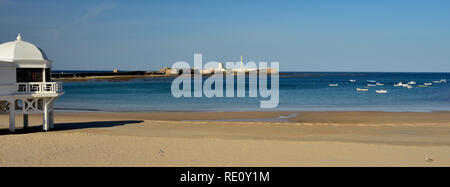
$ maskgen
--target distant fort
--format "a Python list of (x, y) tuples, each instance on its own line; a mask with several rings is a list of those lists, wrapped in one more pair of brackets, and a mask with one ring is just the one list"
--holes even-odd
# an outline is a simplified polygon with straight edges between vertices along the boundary
[[(189, 71), (193, 74), (197, 72), (205, 76), (209, 76), (218, 72), (211, 70), (207, 70), (185, 69), (163, 68), (158, 71), (119, 71), (117, 70), (113, 71), (89, 72), (85, 72), (79, 71), (81, 72), (54, 72), (50, 75), (54, 81), (76, 81), (99, 80), (115, 80), (119, 81), (123, 80), (123, 81), (127, 80), (143, 78), (156, 77), (176, 77), (184, 72)], [(270, 74), (270, 69), (266, 72)], [(250, 71), (245, 71), (246, 75)], [(220, 72), (225, 73), (226, 72)]]
[(51, 76), (53, 80), (62, 81), (75, 81), (98, 80), (118, 80), (116, 81), (125, 80), (153, 77), (175, 77), (184, 73), (190, 72), (192, 75), (196, 74), (200, 74), (204, 76), (208, 76), (213, 75), (218, 73), (227, 74), (249, 74), (250, 72), (254, 72), (259, 73), (263, 71), (269, 74), (273, 71), (275, 71), (270, 68), (260, 69), (255, 68), (251, 69), (245, 69), (243, 66), (243, 61), (241, 56), (241, 68), (229, 69), (224, 68), (223, 63), (218, 63), (218, 68), (194, 69), (195, 68), (187, 69), (169, 68), (167, 67), (163, 68), (158, 71), (119, 71), (117, 68), (112, 71), (84, 72), (54, 72)]

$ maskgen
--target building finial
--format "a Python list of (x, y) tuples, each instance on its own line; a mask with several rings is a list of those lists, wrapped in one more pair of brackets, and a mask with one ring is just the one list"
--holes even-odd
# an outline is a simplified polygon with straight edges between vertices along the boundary
[(22, 39), (20, 32), (19, 34), (18, 32), (17, 41), (21, 41)]

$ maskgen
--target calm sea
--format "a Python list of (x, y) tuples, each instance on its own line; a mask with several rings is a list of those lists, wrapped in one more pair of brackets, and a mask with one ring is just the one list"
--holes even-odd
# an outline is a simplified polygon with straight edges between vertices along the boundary
[[(424, 84), (443, 79), (450, 80), (450, 73), (340, 73), (318, 72), (311, 73), (298, 72), (280, 75), (280, 98), (278, 107), (271, 109), (259, 109), (260, 101), (269, 98), (253, 98), (249, 97), (241, 98), (174, 98), (171, 93), (171, 84), (174, 78), (148, 78), (122, 82), (102, 81), (74, 82), (64, 82), (65, 94), (56, 101), (55, 108), (60, 111), (123, 111), (134, 112), (179, 111), (260, 111), (283, 110), (314, 111), (436, 111), (450, 111), (450, 83), (435, 83), (428, 87), (417, 87)], [(372, 80), (384, 84), (384, 86), (370, 87), (369, 92), (357, 92), (356, 89), (366, 87), (368, 83), (373, 84), (367, 81)], [(414, 81), (418, 84), (411, 89), (400, 87), (394, 87), (394, 84), (401, 81), (405, 82)], [(376, 94), (377, 89), (386, 89), (388, 94)], [(330, 87), (329, 84), (340, 84), (336, 87)], [(357, 80), (351, 83), (350, 80)]]

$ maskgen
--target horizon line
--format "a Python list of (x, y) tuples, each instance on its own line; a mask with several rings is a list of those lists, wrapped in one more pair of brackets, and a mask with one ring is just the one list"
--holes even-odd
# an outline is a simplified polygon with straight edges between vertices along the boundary
[[(281, 73), (450, 73), (450, 72), (428, 71), (424, 71), (422, 72), (416, 71), (278, 71)], [(84, 70), (78, 69), (52, 69), (52, 71), (112, 71), (115, 69), (109, 70), (90, 70), (82, 69)], [(118, 69), (119, 71), (124, 72), (143, 71), (159, 71), (157, 70), (122, 70)]]

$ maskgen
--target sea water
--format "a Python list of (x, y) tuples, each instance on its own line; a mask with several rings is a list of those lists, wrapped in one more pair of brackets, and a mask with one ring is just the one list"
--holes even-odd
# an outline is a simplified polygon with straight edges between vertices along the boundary
[[(170, 111), (419, 111), (423, 112), (436, 111), (450, 111), (450, 83), (434, 83), (430, 86), (422, 88), (417, 86), (443, 79), (450, 80), (450, 73), (376, 73), (354, 72), (349, 73), (321, 72), (291, 72), (279, 74), (279, 92), (280, 96), (278, 108), (264, 109), (259, 108), (261, 100), (268, 100), (269, 98), (254, 97), (210, 98), (205, 97), (177, 98), (173, 97), (171, 91), (171, 85), (174, 78), (147, 78), (116, 82), (108, 81), (64, 82), (64, 88), (65, 94), (58, 99), (55, 104), (55, 109), (59, 111), (100, 111), (123, 112), (147, 112)], [(400, 87), (394, 87), (394, 84), (401, 81), (405, 83), (414, 80), (417, 84), (411, 89)], [(384, 84), (383, 86), (370, 87), (368, 92), (357, 92), (356, 88), (365, 88), (369, 84), (376, 84), (367, 81), (372, 80)], [(378, 89), (386, 89), (388, 94), (379, 94), (374, 91)], [(338, 84), (338, 87), (330, 87), (329, 84)], [(349, 81), (356, 80), (356, 82)]]

